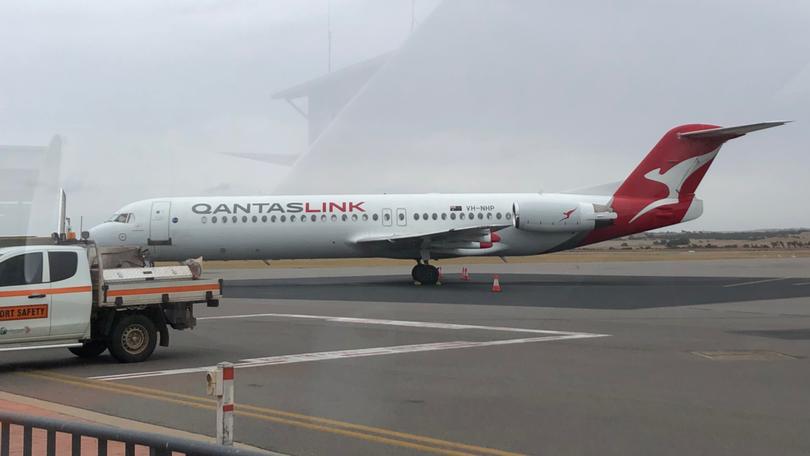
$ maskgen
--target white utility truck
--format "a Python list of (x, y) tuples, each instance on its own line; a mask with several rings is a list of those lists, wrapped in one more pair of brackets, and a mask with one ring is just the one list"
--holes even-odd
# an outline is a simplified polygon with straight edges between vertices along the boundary
[(138, 249), (120, 249), (105, 252), (89, 241), (60, 241), (56, 235), (53, 240), (42, 241), (38, 246), (28, 242), (24, 245), (0, 248), (0, 351), (63, 347), (80, 357), (96, 357), (107, 349), (119, 362), (142, 362), (151, 356), (157, 344), (168, 347), (169, 337), (168, 327), (179, 330), (194, 328), (196, 321), (193, 311), (194, 303), (205, 303), (212, 307), (218, 306), (222, 291), (222, 281), (218, 279), (199, 279), (199, 268), (187, 265), (156, 267), (145, 267), (148, 263)]

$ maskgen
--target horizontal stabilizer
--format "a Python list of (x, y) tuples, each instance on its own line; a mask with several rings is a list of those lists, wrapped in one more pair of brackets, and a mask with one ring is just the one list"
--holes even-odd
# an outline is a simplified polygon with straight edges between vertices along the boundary
[(744, 135), (747, 133), (783, 125), (791, 121), (771, 121), (739, 126), (714, 128), (687, 132), (679, 133), (679, 137), (683, 138), (700, 139), (719, 138), (730, 139)]

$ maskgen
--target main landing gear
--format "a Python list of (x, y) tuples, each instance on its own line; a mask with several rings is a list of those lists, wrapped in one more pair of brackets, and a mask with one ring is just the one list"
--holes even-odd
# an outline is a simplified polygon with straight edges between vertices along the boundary
[(412, 270), (412, 276), (415, 281), (425, 285), (436, 285), (439, 279), (439, 272), (436, 267), (428, 264), (417, 261), (417, 265)]

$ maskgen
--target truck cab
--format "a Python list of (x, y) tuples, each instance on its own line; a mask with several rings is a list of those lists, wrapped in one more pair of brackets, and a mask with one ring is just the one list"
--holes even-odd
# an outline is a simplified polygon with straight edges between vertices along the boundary
[(85, 339), (90, 337), (90, 319), (92, 308), (92, 286), (86, 248), (79, 246), (66, 246), (48, 245), (44, 246), (25, 246), (0, 249), (0, 344), (23, 342), (42, 342), (55, 343)]

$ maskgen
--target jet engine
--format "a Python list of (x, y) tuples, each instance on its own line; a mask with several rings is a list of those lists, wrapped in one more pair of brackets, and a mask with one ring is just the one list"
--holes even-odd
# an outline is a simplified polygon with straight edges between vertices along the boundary
[(588, 231), (605, 226), (611, 225), (618, 215), (609, 207), (591, 203), (556, 201), (548, 199), (539, 199), (517, 202), (513, 203), (514, 227), (521, 230), (537, 232), (575, 232)]

